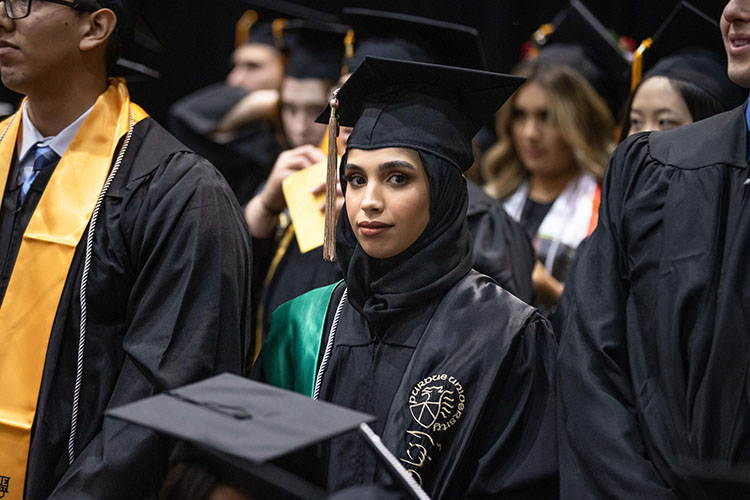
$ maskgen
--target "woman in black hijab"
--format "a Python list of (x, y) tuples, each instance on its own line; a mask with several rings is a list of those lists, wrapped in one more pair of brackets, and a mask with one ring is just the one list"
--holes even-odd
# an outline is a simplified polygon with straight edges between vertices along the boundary
[[(548, 324), (535, 310), (511, 295), (489, 278), (473, 270), (472, 246), (466, 223), (467, 194), (462, 172), (472, 165), (471, 140), (478, 129), (522, 82), (521, 78), (437, 65), (368, 58), (338, 93), (340, 124), (354, 127), (340, 171), (347, 201), (337, 221), (336, 256), (345, 278), (343, 282), (310, 292), (281, 306), (273, 315), (271, 330), (256, 368), (265, 381), (377, 416), (373, 429), (432, 498), (491, 497), (555, 498), (557, 494), (557, 468), (552, 376), (556, 346)], [(388, 478), (356, 435), (343, 435), (320, 451), (329, 490), (367, 483), (388, 483)]]

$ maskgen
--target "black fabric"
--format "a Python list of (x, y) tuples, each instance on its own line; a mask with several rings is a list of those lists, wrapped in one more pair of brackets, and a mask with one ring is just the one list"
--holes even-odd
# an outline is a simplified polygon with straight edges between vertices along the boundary
[[(473, 267), (472, 245), (466, 221), (468, 198), (465, 181), (458, 170), (442, 159), (422, 152), (420, 156), (429, 179), (430, 219), (424, 231), (412, 245), (400, 254), (386, 259), (376, 259), (368, 256), (359, 245), (349, 222), (346, 206), (342, 207), (337, 223), (336, 254), (343, 275), (349, 286), (349, 296), (352, 304), (367, 320), (376, 333), (382, 335), (389, 325), (398, 318), (408, 313), (415, 303), (426, 302), (443, 294)], [(347, 189), (344, 177), (346, 155), (342, 159), (340, 172), (342, 188)]]
[(215, 130), (222, 118), (242, 99), (248, 95), (246, 91), (219, 83), (197, 91), (177, 101), (169, 110), (169, 128), (175, 137), (197, 153), (206, 158), (222, 173), (241, 204), (247, 203), (267, 177), (277, 157), (281, 151), (281, 145), (277, 142), (275, 127), (271, 122), (263, 120), (257, 121), (244, 126), (237, 130), (231, 140), (220, 142), (210, 137), (210, 133)]
[(533, 285), (531, 276), (536, 259), (536, 255), (530, 239), (519, 224), (508, 215), (498, 201), (490, 197), (476, 184), (467, 180), (468, 201), (467, 220), (468, 228), (473, 241), (474, 269), (492, 278), (505, 289), (527, 303), (531, 303), (533, 296)]
[(288, 52), (285, 68), (285, 76), (301, 79), (318, 79), (336, 82), (341, 75), (341, 62), (344, 55), (344, 39), (347, 31), (345, 26), (331, 23), (314, 22), (307, 20), (292, 20), (284, 28), (285, 47)]
[[(85, 241), (78, 245), (63, 292), (48, 345), (35, 420), (33, 425), (26, 482), (25, 499), (107, 499), (154, 498), (167, 466), (169, 441), (143, 428), (103, 418), (104, 410), (224, 371), (240, 373), (249, 343), (245, 336), (249, 321), (250, 241), (241, 211), (226, 183), (209, 163), (187, 150), (150, 118), (137, 123), (121, 168), (102, 205), (93, 244), (93, 255), (88, 284), (88, 324), (78, 430), (75, 444), (76, 460), (69, 467), (67, 449), (75, 377), (80, 313), (79, 291)], [(4, 242), (10, 233), (18, 234), (19, 227), (8, 226), (8, 209), (17, 195), (17, 185), (11, 176), (4, 195), (0, 233)], [(45, 171), (33, 183), (26, 204), (42, 195)]]
[(529, 238), (533, 241), (536, 237), (539, 228), (544, 219), (554, 203), (554, 201), (547, 203), (539, 203), (527, 198), (522, 211), (520, 222)]
[[(343, 307), (331, 356), (322, 380), (321, 399), (377, 416), (373, 428), (386, 446), (414, 476), (433, 499), (481, 498), (538, 499), (557, 498), (558, 490), (553, 377), (556, 345), (546, 321), (534, 310), (502, 289), (489, 278), (472, 270), (443, 296), (412, 304), (412, 313), (398, 319), (383, 337), (372, 334), (368, 321), (347, 301)], [(333, 491), (359, 484), (394, 485), (391, 478), (355, 433), (335, 438), (321, 450), (322, 463), (327, 466), (328, 486)], [(324, 331), (324, 342), (344, 289), (353, 283), (345, 283), (334, 290)], [(420, 412), (420, 402), (430, 397), (443, 410), (435, 415)], [(429, 377), (435, 377), (431, 382), (423, 383)]]
[[(306, 292), (341, 280), (343, 276), (337, 263), (324, 260), (322, 246), (301, 254), (295, 235), (275, 269), (272, 277), (266, 281), (268, 268), (275, 246), (271, 245), (265, 251), (270, 254), (266, 260), (265, 272), (255, 273), (254, 290), (263, 290), (261, 300), (263, 305), (262, 314), (259, 318), (262, 323), (262, 332), (264, 337), (270, 327), (272, 312), (280, 305)], [(254, 238), (253, 243), (254, 251), (265, 243)]]
[[(599, 225), (580, 251), (573, 278), (567, 284), (562, 303), (567, 304), (558, 362), (558, 415), (562, 498), (581, 499), (608, 498), (746, 498), (741, 489), (726, 492), (736, 471), (747, 470), (750, 458), (750, 382), (747, 375), (750, 364), (750, 291), (746, 278), (750, 270), (750, 225), (745, 111), (742, 107), (672, 131), (633, 135), (614, 152), (603, 186)], [(695, 464), (706, 464), (704, 471), (715, 473), (716, 481), (697, 481)]]
[(454, 66), (478, 69), (487, 69), (483, 49), (478, 31), (471, 27), (450, 23), (428, 18), (390, 12), (356, 8), (343, 8), (344, 21), (354, 29), (355, 47), (353, 55), (345, 63), (351, 73), (364, 61), (365, 56), (373, 56), (412, 61), (430, 62)]

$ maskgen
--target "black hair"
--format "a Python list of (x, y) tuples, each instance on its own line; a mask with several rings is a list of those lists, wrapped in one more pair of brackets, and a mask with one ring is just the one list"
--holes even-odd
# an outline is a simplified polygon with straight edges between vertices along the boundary
[[(707, 92), (698, 86), (685, 80), (668, 77), (665, 76), (668, 80), (673, 89), (677, 91), (685, 103), (690, 113), (693, 122), (701, 120), (728, 110), (728, 108), (717, 99)], [(627, 138), (630, 127), (630, 113), (632, 106), (633, 99), (643, 82), (648, 79), (643, 79), (636, 87), (629, 97), (625, 106), (621, 123), (620, 142)]]

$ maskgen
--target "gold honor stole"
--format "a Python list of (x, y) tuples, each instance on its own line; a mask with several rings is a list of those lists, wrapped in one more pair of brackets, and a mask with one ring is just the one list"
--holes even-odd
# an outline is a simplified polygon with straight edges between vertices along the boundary
[[(21, 500), (23, 496), (32, 425), (34, 420), (49, 339), (61, 296), (76, 248), (86, 228), (108, 175), (119, 140), (128, 132), (131, 109), (135, 123), (148, 116), (141, 108), (131, 103), (124, 80), (112, 79), (106, 91), (100, 96), (55, 169), (24, 233), (17, 258), (0, 311), (0, 389), (0, 497), (11, 500)], [(4, 192), (16, 145), (22, 114), (20, 110), (14, 116), (0, 123), (0, 132), (8, 129), (0, 145), (0, 194)]]

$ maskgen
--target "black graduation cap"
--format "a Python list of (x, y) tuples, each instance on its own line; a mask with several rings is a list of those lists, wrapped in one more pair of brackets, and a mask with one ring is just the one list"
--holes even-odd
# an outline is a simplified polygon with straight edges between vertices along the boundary
[(633, 89), (640, 82), (642, 72), (646, 77), (655, 76), (663, 76), (688, 82), (697, 86), (713, 97), (728, 109), (732, 108), (744, 102), (747, 92), (729, 80), (727, 72), (727, 60), (719, 24), (687, 2), (682, 1), (670, 14), (652, 38), (644, 41), (637, 51), (633, 66), (632, 85)]
[(335, 15), (309, 8), (284, 0), (243, 0), (244, 4), (250, 9), (244, 13), (237, 26), (238, 43), (261, 43), (279, 49), (283, 49), (283, 40), (277, 26), (283, 26), (289, 19), (300, 19), (324, 22), (336, 22), (337, 18)]
[(613, 111), (617, 111), (628, 95), (627, 81), (630, 70), (630, 61), (626, 52), (620, 48), (607, 30), (579, 0), (571, 0), (570, 4), (557, 14), (552, 22), (552, 33), (538, 40), (542, 48), (539, 54), (539, 61), (569, 66), (579, 72), (605, 100)]
[[(322, 498), (328, 494), (318, 486), (288, 470), (291, 461), (285, 459), (308, 447), (349, 431), (357, 429), (383, 459), (396, 460), (386, 450), (382, 456), (382, 445), (366, 424), (373, 421), (374, 417), (329, 403), (314, 400), (296, 393), (234, 375), (222, 374), (203, 381), (107, 411), (106, 415), (152, 429), (190, 444), (187, 452), (182, 448), (182, 457), (197, 458), (221, 479), (249, 487), (255, 492), (262, 491), (267, 495), (262, 498)], [(410, 488), (416, 485), (404, 469), (397, 478)], [(386, 467), (393, 472), (392, 463), (385, 463)], [(417, 487), (415, 491), (417, 496), (421, 490)]]
[(365, 56), (371, 56), (411, 61), (425, 62), (478, 69), (486, 69), (486, 60), (478, 31), (472, 27), (404, 14), (357, 8), (344, 8), (343, 13), (344, 22), (354, 29), (355, 48), (352, 56), (345, 63), (350, 73), (364, 61)]
[(288, 58), (286, 63), (285, 74), (295, 78), (314, 78), (337, 82), (341, 72), (341, 63), (344, 53), (344, 41), (347, 31), (346, 26), (334, 23), (326, 23), (314, 21), (297, 19), (289, 22), (284, 29), (285, 44), (288, 51)]
[(118, 60), (113, 72), (115, 76), (125, 76), (132, 80), (145, 78), (156, 79), (161, 76), (159, 72), (149, 67), (143, 62), (152, 59), (168, 45), (171, 37), (173, 15), (177, 0), (99, 0), (102, 7), (111, 9), (117, 15), (117, 29), (122, 47), (122, 57)]
[(525, 80), (521, 77), (457, 67), (372, 57), (366, 57), (364, 61), (338, 91), (332, 103), (335, 107), (335, 119), (331, 119), (331, 104), (316, 120), (321, 123), (329, 122), (329, 156), (326, 189), (326, 228), (324, 242), (324, 258), (332, 261), (335, 257), (335, 191), (336, 167), (335, 134), (338, 124), (354, 128), (347, 142), (347, 148), (368, 150), (391, 147), (404, 147), (431, 154), (443, 158), (464, 173), (473, 163), (472, 139), (478, 131)]
[[(338, 116), (340, 125), (355, 127), (348, 141), (349, 148), (370, 149), (399, 146), (425, 151), (444, 158), (462, 171), (468, 169), (473, 161), (471, 142), (473, 137), (480, 128), (515, 91), (526, 80), (521, 77), (478, 70), (425, 63), (401, 61), (374, 57), (367, 57), (338, 92)], [(326, 122), (330, 111), (330, 106), (317, 120)]]

